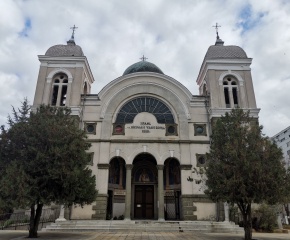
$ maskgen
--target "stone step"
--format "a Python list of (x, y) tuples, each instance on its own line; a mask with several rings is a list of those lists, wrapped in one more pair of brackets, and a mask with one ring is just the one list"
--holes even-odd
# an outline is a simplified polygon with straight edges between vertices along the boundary
[(233, 223), (214, 222), (202, 221), (166, 221), (162, 222), (158, 221), (131, 221), (115, 220), (111, 221), (97, 220), (75, 220), (71, 221), (57, 222), (43, 228), (43, 231), (84, 232), (108, 232), (106, 231), (113, 232), (121, 231), (132, 232), (140, 232), (144, 231), (151, 232), (189, 232), (212, 233), (243, 233), (243, 228), (240, 228)]

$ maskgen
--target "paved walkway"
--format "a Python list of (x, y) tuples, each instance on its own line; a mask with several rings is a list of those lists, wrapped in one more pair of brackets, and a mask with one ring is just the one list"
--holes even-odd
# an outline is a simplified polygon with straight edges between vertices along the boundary
[[(39, 232), (39, 240), (78, 240), (116, 240), (114, 239), (121, 240), (172, 240), (180, 239), (183, 240), (242, 240), (243, 235), (239, 234), (210, 234), (188, 233), (178, 233), (160, 232), (156, 233), (150, 232), (102, 232), (76, 233), (71, 233), (49, 232)], [(28, 231), (18, 231), (0, 230), (0, 240), (16, 240), (25, 239), (28, 235)], [(279, 240), (290, 239), (290, 234), (284, 234), (254, 233), (253, 236), (260, 240)]]

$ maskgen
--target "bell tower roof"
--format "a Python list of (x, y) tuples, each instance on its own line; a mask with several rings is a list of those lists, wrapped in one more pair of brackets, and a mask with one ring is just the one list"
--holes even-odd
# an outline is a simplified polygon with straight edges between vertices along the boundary
[(55, 45), (51, 47), (46, 51), (45, 55), (48, 56), (55, 57), (74, 56), (81, 57), (79, 56), (84, 56), (84, 54), (81, 47), (77, 45), (76, 44), (74, 38), (74, 34), (77, 28), (74, 24), (74, 26), (70, 28), (73, 30), (71, 37), (69, 41), (67, 41), (67, 45), (63, 45), (59, 44), (60, 45)]

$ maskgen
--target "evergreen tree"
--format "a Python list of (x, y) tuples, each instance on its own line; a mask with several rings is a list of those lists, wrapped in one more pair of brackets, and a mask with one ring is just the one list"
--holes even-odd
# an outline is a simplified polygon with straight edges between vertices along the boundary
[(283, 155), (281, 149), (267, 138), (262, 135), (262, 127), (258, 125), (258, 122), (249, 116), (249, 112), (245, 112), (241, 109), (235, 109), (218, 119), (213, 129), (211, 151), (206, 155), (209, 160), (209, 165), (205, 172), (206, 175), (205, 182), (207, 189), (205, 192), (213, 201), (222, 201), (237, 205), (242, 215), (244, 224), (245, 234), (245, 239), (248, 240), (252, 239), (252, 231), (251, 208), (252, 203), (260, 203), (264, 202), (272, 205), (281, 202), (285, 196), (289, 195), (289, 170), (286, 170), (282, 161)]
[(9, 116), (8, 121), (10, 128), (1, 127), (0, 144), (0, 205), (4, 205), (10, 207), (23, 208), (29, 206), (31, 211), (29, 237), (33, 238), (37, 237), (37, 231), (42, 209), (44, 205), (49, 205), (53, 203), (61, 204), (67, 206), (74, 204), (84, 205), (89, 204), (96, 200), (97, 194), (95, 176), (92, 176), (92, 171), (87, 167), (88, 157), (86, 153), (90, 146), (86, 139), (85, 132), (79, 129), (74, 118), (70, 115), (71, 111), (68, 107), (54, 107), (41, 105), (35, 113), (30, 111), (27, 99), (22, 103), (22, 108), (17, 111), (13, 108), (13, 118)]

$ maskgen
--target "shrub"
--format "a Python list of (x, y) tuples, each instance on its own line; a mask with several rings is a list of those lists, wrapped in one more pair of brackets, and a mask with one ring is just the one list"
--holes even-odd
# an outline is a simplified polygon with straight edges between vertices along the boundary
[(21, 223), (28, 223), (29, 221), (28, 217), (26, 215), (21, 221)]
[(113, 219), (113, 220), (117, 220), (117, 219), (116, 215)]
[(120, 215), (118, 218), (118, 220), (124, 220), (124, 215)]
[(253, 210), (252, 221), (253, 228), (256, 230), (260, 229), (264, 230), (273, 231), (277, 224), (277, 214), (274, 208), (275, 207), (270, 206), (266, 204), (262, 204), (255, 210)]
[(15, 221), (11, 219), (7, 220), (4, 224), (4, 228), (5, 227), (14, 223), (15, 223)]

